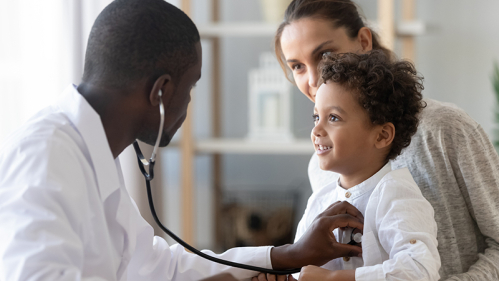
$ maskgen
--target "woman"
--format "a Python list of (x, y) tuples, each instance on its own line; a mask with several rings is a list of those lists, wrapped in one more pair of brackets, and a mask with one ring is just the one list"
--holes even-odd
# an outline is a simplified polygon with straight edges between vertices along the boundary
[[(438, 227), (438, 247), (442, 262), (440, 272), (441, 280), (498, 280), (499, 273), (499, 158), (483, 129), (463, 111), (453, 105), (426, 99), (427, 106), (422, 112), (419, 128), (410, 145), (393, 163), (392, 168), (408, 167), (424, 196), (433, 206)], [(338, 53), (350, 52), (364, 53), (374, 49), (381, 49), (391, 56), (390, 51), (382, 46), (376, 33), (366, 27), (358, 12), (357, 6), (349, 0), (294, 0), (286, 10), (284, 20), (278, 29), (275, 38), (275, 49), (277, 57), (286, 74), (292, 79), (301, 92), (313, 102), (318, 88), (318, 74), (317, 67), (324, 54), (329, 52)], [(315, 153), (309, 163), (309, 177), (314, 193), (298, 226), (295, 242), (298, 240), (316, 216), (324, 210), (317, 209), (317, 193), (328, 183), (337, 179), (337, 174), (320, 170)], [(328, 280), (330, 271), (316, 267), (307, 267), (302, 270), (300, 280)], [(350, 259), (344, 258), (342, 262), (347, 269)], [(266, 276), (260, 275), (258, 280), (264, 280)], [(276, 279), (272, 275), (269, 280)]]

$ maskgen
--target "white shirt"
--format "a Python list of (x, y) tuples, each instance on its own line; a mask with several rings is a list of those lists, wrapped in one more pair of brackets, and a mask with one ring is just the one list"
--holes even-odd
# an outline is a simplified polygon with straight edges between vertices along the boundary
[[(362, 242), (363, 257), (341, 258), (332, 260), (322, 267), (331, 270), (356, 269), (355, 277), (357, 281), (368, 280), (439, 280), (440, 257), (438, 253), (436, 236), (437, 230), (433, 208), (422, 195), (418, 187), (407, 169), (391, 170), (390, 162), (374, 175), (365, 181), (347, 190), (342, 188), (339, 183), (339, 177), (334, 181), (315, 190), (309, 200), (303, 217), (299, 223), (295, 240), (299, 239), (317, 216), (331, 204), (337, 201), (347, 201), (358, 209), (364, 216), (364, 226)], [(343, 231), (336, 229), (334, 233), (339, 243), (346, 243), (350, 242), (350, 235), (346, 235)]]
[[(252, 277), (256, 273), (216, 264), (187, 252), (177, 244), (170, 247), (163, 238), (153, 236), (153, 229), (141, 216), (135, 204), (125, 189), (119, 161), (113, 157), (99, 116), (72, 85), (67, 90), (59, 102), (34, 116), (3, 145), (0, 152), (0, 280), (143, 280), (197, 280), (222, 272), (229, 272), (240, 279)], [(249, 247), (230, 250), (220, 255), (221, 258), (271, 269), (270, 247)], [(209, 250), (204, 252), (213, 255)]]

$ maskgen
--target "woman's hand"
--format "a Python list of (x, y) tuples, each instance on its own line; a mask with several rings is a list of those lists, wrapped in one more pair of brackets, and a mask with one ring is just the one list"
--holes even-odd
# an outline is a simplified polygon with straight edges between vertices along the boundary
[(355, 270), (345, 270), (329, 271), (329, 270), (314, 266), (307, 266), (302, 269), (298, 281), (315, 281), (319, 280), (324, 281), (355, 281)]

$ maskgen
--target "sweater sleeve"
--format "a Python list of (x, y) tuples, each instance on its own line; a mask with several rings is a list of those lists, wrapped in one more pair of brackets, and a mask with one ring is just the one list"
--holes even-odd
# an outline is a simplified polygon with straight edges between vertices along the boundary
[(432, 205), (435, 210), (435, 217), (438, 227), (438, 248), (442, 263), (440, 274), (443, 280), (498, 280), (499, 254), (498, 250), (499, 232), (499, 158), (485, 132), (468, 114), (454, 105), (427, 99), (428, 106), (423, 110), (418, 131), (413, 137), (411, 143), (394, 162), (393, 169), (408, 167), (414, 179), (420, 188), (424, 196)]
[(458, 144), (456, 154), (456, 159), (450, 159), (463, 196), (465, 200), (470, 214), (477, 224), (478, 228), (485, 238), (486, 247), (483, 253), (478, 254), (477, 261), (470, 267), (468, 271), (451, 277), (447, 280), (457, 281), (478, 280), (499, 280), (499, 168), (499, 158), (492, 144), (483, 130), (478, 124), (473, 131), (466, 131), (458, 132), (452, 137)]

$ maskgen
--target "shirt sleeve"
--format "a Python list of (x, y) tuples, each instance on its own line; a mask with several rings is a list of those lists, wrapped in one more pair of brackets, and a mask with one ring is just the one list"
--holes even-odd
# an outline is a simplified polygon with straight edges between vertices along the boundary
[[(241, 279), (257, 276), (256, 272), (240, 269), (214, 263), (188, 252), (178, 245), (169, 246), (163, 238), (153, 236), (153, 228), (142, 219), (129, 231), (136, 231), (135, 250), (129, 263), (122, 256), (121, 264), (128, 265), (126, 269), (115, 263), (121, 261), (105, 259), (110, 249), (95, 249), (103, 254), (90, 261), (85, 255), (85, 248), (96, 246), (91, 241), (99, 237), (89, 237), (90, 233), (81, 227), (87, 223), (86, 216), (93, 216), (92, 208), (99, 208), (95, 206), (89, 206), (86, 198), (88, 181), (94, 179), (84, 174), (85, 156), (67, 142), (55, 137), (47, 142), (42, 139), (32, 138), (9, 152), (0, 155), (0, 220), (2, 224), (0, 228), (0, 280), (53, 281), (109, 281), (117, 279), (117, 273), (111, 270), (104, 272), (97, 272), (88, 264), (95, 263), (106, 263), (116, 267), (119, 271), (126, 270), (129, 280), (197, 280), (217, 274), (228, 272)], [(271, 246), (232, 249), (219, 255), (209, 251), (203, 252), (224, 259), (266, 268), (272, 268), (270, 257)]]
[[(372, 232), (364, 233), (362, 244), (366, 266), (356, 269), (356, 281), (371, 280), (436, 280), (440, 278), (438, 271), (440, 267), (440, 259), (437, 247), (437, 229), (433, 214), (433, 209), (430, 204), (422, 195), (415, 183), (408, 180), (388, 180), (380, 185), (372, 194), (366, 210), (366, 214), (371, 210), (375, 210), (375, 228)], [(384, 258), (383, 254), (388, 255), (388, 259)], [(375, 208), (370, 208), (374, 202)], [(377, 260), (383, 263), (376, 264)], [(375, 241), (379, 239), (379, 244)]]
[[(198, 280), (222, 273), (229, 273), (239, 280), (248, 279), (257, 275), (259, 272), (236, 268), (216, 263), (186, 251), (181, 245), (175, 244), (170, 247), (162, 237), (153, 236), (153, 229), (148, 225), (141, 229), (137, 240), (137, 246), (127, 269), (128, 280), (170, 280), (174, 281), (193, 280)], [(271, 246), (264, 246), (262, 247), (243, 247), (230, 249), (221, 254), (216, 254), (208, 250), (202, 250), (203, 253), (222, 259), (269, 269), (272, 268), (270, 257)]]
[[(0, 157), (0, 220), (2, 225), (0, 229), (0, 280), (66, 280), (105, 281), (101, 278), (89, 276), (83, 278), (80, 270), (84, 267), (83, 252), (83, 244), (77, 232), (78, 226), (78, 221), (71, 221), (71, 214), (67, 210), (78, 210), (83, 194), (79, 192), (80, 188), (85, 182), (83, 174), (70, 168), (67, 163), (77, 159), (64, 143), (55, 141), (47, 142), (34, 137), (19, 144), (17, 148), (8, 152), (4, 152)], [(66, 205), (69, 201), (74, 203), (70, 208)]]
[(454, 154), (455, 158), (450, 159), (463, 196), (466, 202), (469, 212), (476, 223), (480, 231), (485, 238), (486, 247), (483, 253), (478, 254), (476, 262), (470, 267), (468, 271), (448, 278), (447, 280), (458, 281), (485, 280), (499, 280), (499, 162), (499, 158), (495, 149), (481, 126), (477, 125), (473, 130), (463, 130), (453, 135), (454, 140), (457, 148)]

